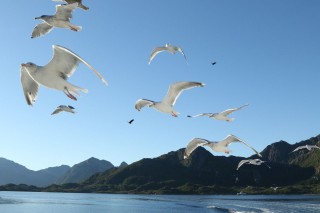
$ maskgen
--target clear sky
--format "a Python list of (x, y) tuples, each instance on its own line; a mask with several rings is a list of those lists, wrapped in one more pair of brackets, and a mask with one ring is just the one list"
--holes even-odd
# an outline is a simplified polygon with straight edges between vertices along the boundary
[[(229, 134), (234, 134), (260, 151), (271, 143), (281, 140), (293, 143), (318, 135), (320, 114), (318, 108), (320, 104), (319, 94), (320, 64), (320, 2), (316, 0), (279, 0), (263, 1), (195, 0), (128, 1), (83, 0), (84, 4), (90, 7), (90, 11), (76, 10), (73, 15), (72, 23), (83, 26), (81, 33), (63, 29), (55, 29), (43, 37), (31, 39), (32, 29), (42, 21), (33, 18), (45, 14), (53, 14), (57, 3), (49, 0), (29, 0), (16, 2), (2, 1), (1, 24), (1, 74), (2, 102), (0, 106), (1, 127), (0, 142), (0, 156), (14, 161), (34, 170), (65, 164), (70, 166), (92, 157), (107, 160), (117, 166), (123, 161), (130, 163), (146, 158), (152, 158), (184, 147), (192, 138), (197, 137), (215, 141), (221, 140)], [(89, 90), (89, 94), (82, 94), (76, 102), (68, 98), (62, 92), (40, 87), (37, 100), (33, 107), (28, 106), (24, 98), (20, 81), (20, 64), (30, 61), (43, 66), (52, 58), (52, 44), (61, 45), (75, 52), (96, 68), (110, 83), (106, 87), (83, 63), (68, 81)], [(133, 108), (137, 99), (144, 98), (159, 101), (164, 97), (170, 84), (179, 81), (197, 81), (205, 83), (205, 87), (185, 91), (176, 102), (175, 109), (181, 113), (178, 118), (144, 107), (140, 113)], [(190, 119), (185, 116), (206, 112), (219, 112), (229, 108), (238, 107), (245, 104), (249, 106), (231, 115), (236, 119), (231, 123), (202, 117)], [(187, 65), (181, 54), (172, 55), (165, 52), (161, 53), (148, 65), (148, 59), (152, 49), (167, 43), (181, 46), (189, 61)], [(76, 108), (77, 114), (62, 113), (51, 117), (51, 112), (60, 104), (71, 105)], [(233, 155), (247, 157), (254, 153), (248, 148), (237, 144), (232, 144)], [(131, 126), (126, 122), (135, 119)], [(212, 66), (214, 60), (217, 64)]]

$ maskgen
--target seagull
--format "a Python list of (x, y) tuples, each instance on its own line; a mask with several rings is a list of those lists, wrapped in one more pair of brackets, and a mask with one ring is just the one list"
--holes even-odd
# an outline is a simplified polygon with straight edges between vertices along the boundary
[(74, 4), (60, 5), (56, 5), (56, 11), (55, 15), (43, 15), (39, 17), (34, 18), (43, 20), (43, 22), (35, 27), (32, 33), (31, 38), (34, 38), (39, 37), (48, 33), (54, 28), (52, 27), (62, 28), (66, 28), (70, 29), (74, 31), (79, 31), (83, 28), (81, 26), (77, 26), (70, 23), (70, 19), (72, 18), (72, 14), (71, 13), (77, 8), (78, 4), (79, 3), (72, 3)]
[(61, 106), (58, 106), (54, 112), (53, 111), (51, 115), (57, 114), (63, 111), (73, 113), (75, 113), (74, 108), (75, 110), (75, 108), (69, 105), (68, 106), (64, 105), (59, 105)]
[(212, 62), (212, 65), (215, 65), (216, 63), (217, 62)]
[(41, 85), (64, 92), (68, 97), (74, 100), (77, 100), (74, 94), (79, 95), (78, 91), (81, 91), (87, 94), (88, 90), (74, 85), (68, 82), (67, 79), (72, 76), (80, 62), (84, 63), (87, 66), (101, 79), (104, 84), (107, 84), (107, 81), (103, 78), (99, 72), (88, 63), (79, 56), (66, 48), (58, 45), (53, 45), (53, 56), (51, 60), (47, 65), (43, 66), (39, 66), (31, 62), (21, 64), (20, 73), (21, 82), (26, 101), (28, 105), (32, 105), (35, 101), (37, 96), (39, 85)]
[(169, 89), (166, 95), (162, 101), (160, 102), (156, 102), (151, 100), (143, 99), (138, 99), (135, 105), (136, 110), (140, 111), (144, 106), (152, 107), (159, 111), (164, 113), (168, 113), (175, 117), (177, 117), (179, 113), (179, 112), (175, 111), (173, 107), (176, 102), (176, 101), (182, 92), (182, 91), (196, 87), (203, 87), (205, 84), (198, 82), (178, 82), (170, 85)]
[(320, 149), (320, 147), (319, 147), (316, 145), (303, 145), (305, 146), (300, 146), (293, 150), (291, 153), (295, 152), (302, 149), (308, 149), (310, 151), (313, 149)]
[(184, 57), (187, 63), (188, 63), (187, 59), (182, 49), (178, 46), (174, 46), (169, 44), (165, 44), (165, 46), (158, 47), (154, 48), (150, 56), (149, 61), (148, 63), (150, 64), (154, 57), (159, 53), (163, 51), (167, 51), (171, 53), (171, 54), (175, 54), (176, 52), (180, 52)]
[(223, 152), (227, 154), (228, 154), (232, 151), (227, 148), (228, 146), (229, 145), (234, 142), (238, 142), (242, 143), (247, 146), (251, 149), (260, 157), (262, 157), (261, 154), (252, 147), (246, 143), (242, 141), (237, 137), (231, 134), (221, 141), (218, 142), (206, 140), (207, 139), (196, 138), (192, 139), (188, 144), (185, 150), (184, 157), (184, 159), (188, 158), (193, 151), (198, 147), (201, 146), (208, 146), (214, 151), (219, 152)]
[(260, 165), (264, 163), (268, 168), (272, 168), (266, 164), (266, 161), (263, 161), (259, 159), (249, 159), (247, 160), (241, 160), (238, 165), (237, 169), (238, 171), (240, 167), (245, 164)]
[(129, 124), (133, 124), (131, 123), (135, 120), (133, 119), (131, 119), (132, 120), (128, 121)]
[(60, 2), (64, 2), (70, 4), (74, 3), (78, 3), (78, 7), (84, 10), (88, 10), (90, 9), (86, 6), (82, 4), (82, 0), (53, 0), (51, 1)]
[(240, 107), (236, 108), (228, 109), (222, 112), (218, 113), (204, 113), (192, 116), (188, 115), (187, 117), (193, 118), (195, 117), (204, 116), (208, 116), (209, 118), (213, 118), (219, 120), (224, 120), (228, 122), (231, 122), (235, 119), (233, 118), (226, 117), (230, 114), (247, 106), (249, 105), (247, 104), (245, 105), (244, 105)]

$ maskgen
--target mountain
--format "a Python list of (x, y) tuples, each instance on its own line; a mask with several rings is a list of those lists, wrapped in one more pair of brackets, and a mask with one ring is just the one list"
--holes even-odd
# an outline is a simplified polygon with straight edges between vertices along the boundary
[(314, 167), (316, 174), (320, 174), (320, 152), (317, 148), (309, 152), (306, 148), (292, 153), (294, 149), (300, 146), (309, 145), (316, 145), (320, 146), (320, 135), (309, 139), (301, 141), (292, 145), (284, 141), (280, 141), (267, 146), (261, 153), (263, 157), (263, 161), (264, 160), (272, 162), (293, 165), (297, 165), (303, 167)]
[(184, 149), (180, 149), (152, 159), (143, 159), (122, 168), (113, 168), (104, 172), (92, 176), (81, 184), (73, 186), (73, 191), (120, 193), (173, 193), (177, 194), (184, 193), (215, 193), (220, 192), (222, 186), (224, 191), (233, 189), (231, 187), (261, 186), (265, 187), (278, 186), (284, 186), (298, 183), (304, 180), (311, 178), (315, 173), (314, 167), (307, 167), (303, 168), (297, 165), (283, 164), (281, 157), (278, 162), (269, 162), (271, 168), (263, 166), (244, 165), (240, 170), (236, 170), (238, 162), (246, 158), (231, 156), (227, 157), (221, 156), (215, 156), (205, 149), (199, 146), (187, 160), (183, 159)]
[(51, 184), (55, 182), (57, 177), (59, 177), (67, 171), (70, 167), (66, 166), (62, 166), (50, 168), (45, 169), (37, 171), (30, 170), (23, 166), (19, 164), (4, 158), (0, 158), (0, 171), (6, 171), (0, 173), (0, 185), (9, 184), (7, 183), (18, 184), (24, 184), (38, 186), (46, 186)]
[(0, 173), (0, 185), (11, 184), (20, 184), (31, 185), (39, 187), (45, 187), (52, 184), (76, 183), (84, 180), (96, 173), (101, 172), (114, 167), (110, 162), (103, 160), (99, 160), (95, 158), (91, 158), (78, 164), (76, 164), (72, 167), (64, 165), (55, 167), (51, 167), (37, 171), (35, 171), (28, 169), (24, 166), (4, 158), (0, 158), (0, 171), (6, 171)]
[(68, 170), (65, 174), (56, 181), (56, 184), (74, 183), (78, 183), (83, 181), (85, 180), (96, 173), (102, 172), (114, 167), (109, 161), (104, 160), (100, 160), (92, 157), (87, 160), (75, 165)]
[[(109, 163), (109, 169), (103, 168), (99, 170), (97, 165), (107, 165), (108, 161), (101, 161), (95, 158), (91, 158), (70, 168), (64, 177), (61, 185), (54, 184), (44, 188), (39, 188), (22, 185), (8, 185), (0, 187), (0, 190), (17, 190), (69, 192), (126, 193), (179, 194), (234, 194), (240, 191), (248, 193), (273, 194), (278, 193), (282, 194), (313, 193), (320, 193), (320, 150), (316, 149), (311, 151), (305, 149), (292, 153), (296, 147), (308, 144), (315, 145), (320, 145), (320, 135), (294, 144), (290, 144), (284, 141), (275, 142), (266, 147), (261, 153), (262, 159), (267, 161), (268, 166), (243, 165), (239, 170), (236, 169), (239, 162), (247, 158), (232, 156), (213, 156), (214, 152), (209, 151), (202, 147), (197, 148), (188, 159), (183, 159), (184, 149), (173, 151), (155, 158), (146, 158), (133, 163), (129, 165), (123, 164), (123, 166), (115, 167)], [(78, 179), (72, 181), (73, 176), (83, 177), (82, 182)], [(88, 178), (90, 172), (92, 176), (85, 180), (85, 174)], [(21, 171), (27, 168), (19, 166)], [(249, 158), (258, 158), (254, 155)], [(97, 170), (92, 171), (93, 167)]]
[(123, 161), (119, 166), (119, 168), (125, 167), (129, 165), (127, 163)]

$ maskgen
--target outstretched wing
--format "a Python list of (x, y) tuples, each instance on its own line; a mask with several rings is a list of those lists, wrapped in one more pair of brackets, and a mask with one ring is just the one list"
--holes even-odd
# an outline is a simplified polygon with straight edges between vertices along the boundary
[(199, 138), (195, 138), (190, 141), (185, 149), (184, 155), (184, 159), (188, 158), (190, 155), (197, 147), (206, 145), (206, 144), (210, 143), (210, 141), (203, 139)]
[(140, 99), (136, 101), (135, 108), (136, 110), (140, 111), (143, 107), (152, 105), (154, 102), (150, 100), (144, 99)]
[(167, 93), (165, 97), (162, 102), (164, 102), (169, 105), (173, 106), (178, 98), (182, 92), (182, 91), (196, 87), (203, 87), (205, 84), (198, 82), (176, 82), (178, 83), (171, 84)]
[(56, 110), (51, 113), (51, 115), (57, 114), (63, 111), (61, 108), (57, 108)]
[(239, 169), (242, 165), (250, 162), (250, 160), (241, 160), (238, 165), (237, 168), (238, 171)]
[(307, 147), (305, 146), (300, 146), (298, 147), (291, 152), (291, 153), (294, 152), (299, 151), (297, 150), (305, 149)]
[(198, 114), (193, 116), (188, 115), (187, 117), (193, 118), (203, 116), (208, 116), (209, 117), (213, 115), (212, 113), (200, 113), (202, 114)]
[(72, 14), (73, 10), (74, 10), (78, 7), (78, 3), (73, 3), (71, 4), (66, 4), (60, 5), (56, 5), (56, 11), (55, 15), (57, 19), (63, 20), (66, 21), (70, 21), (71, 17), (72, 19)]
[(218, 143), (218, 144), (223, 146), (227, 146), (232, 143), (234, 142), (238, 142), (242, 143), (251, 149), (260, 157), (262, 157), (260, 153), (258, 151), (248, 144), (244, 142), (237, 137), (231, 134), (232, 135), (229, 135), (223, 140)]
[(148, 64), (149, 63), (150, 64), (154, 57), (159, 53), (168, 49), (165, 47), (157, 47), (155, 48), (154, 48), (149, 58)]
[(36, 26), (33, 31), (31, 37), (32, 38), (34, 38), (39, 37), (48, 33), (53, 29), (53, 27), (45, 22), (42, 23), (37, 25)]
[(53, 72), (57, 72), (57, 76), (58, 75), (66, 79), (72, 75), (76, 69), (79, 63), (80, 62), (84, 63), (87, 67), (91, 69), (101, 80), (103, 83), (107, 85), (107, 82), (97, 70), (79, 56), (68, 49), (64, 47), (57, 45), (53, 45), (54, 54), (51, 60), (45, 67), (45, 69), (49, 69)]
[(225, 116), (226, 116), (234, 112), (235, 111), (237, 111), (249, 105), (247, 104), (245, 105), (244, 105), (240, 107), (236, 108), (228, 109), (220, 113), (221, 114)]
[(24, 67), (21, 67), (20, 72), (20, 77), (23, 90), (24, 94), (26, 100), (28, 105), (32, 105), (35, 100), (36, 100), (39, 86), (39, 85), (36, 81), (35, 82)]
[(183, 55), (187, 63), (188, 63), (188, 61), (184, 52), (181, 47), (177, 47), (178, 51)]

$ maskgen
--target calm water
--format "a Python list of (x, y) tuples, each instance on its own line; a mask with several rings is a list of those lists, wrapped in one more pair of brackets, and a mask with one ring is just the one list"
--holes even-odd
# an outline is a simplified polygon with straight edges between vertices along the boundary
[(89, 213), (104, 212), (108, 213), (119, 212), (142, 213), (151, 212), (211, 212), (209, 213), (218, 212), (288, 212), (320, 212), (320, 196), (314, 195), (285, 195), (275, 196), (259, 195), (209, 196), (197, 196), (187, 195), (183, 196), (177, 195), (127, 195), (93, 194), (46, 193), (18, 192), (0, 192), (0, 213)]

